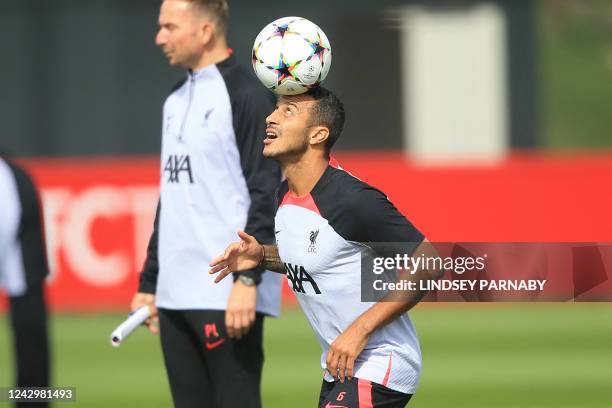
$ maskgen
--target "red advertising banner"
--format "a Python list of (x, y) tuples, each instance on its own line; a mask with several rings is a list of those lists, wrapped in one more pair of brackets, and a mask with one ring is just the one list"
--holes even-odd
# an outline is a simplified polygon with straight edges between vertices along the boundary
[[(517, 155), (498, 163), (483, 165), (423, 167), (411, 162), (400, 152), (340, 153), (337, 158), (343, 168), (385, 192), (393, 203), (431, 240), (446, 241), (612, 242), (612, 191), (609, 187), (609, 178), (612, 173), (612, 154), (559, 156)], [(29, 171), (39, 186), (44, 206), (48, 249), (52, 274), (49, 280), (49, 299), (52, 309), (73, 311), (92, 310), (126, 309), (137, 286), (137, 275), (142, 265), (152, 225), (159, 187), (159, 161), (156, 157), (129, 158), (60, 159), (25, 159), (20, 161)], [(292, 301), (290, 290), (286, 287), (283, 296), (286, 301)]]
[(115, 159), (28, 160), (21, 162), (30, 172), (39, 187), (43, 204), (49, 261), (51, 272), (49, 280), (49, 303), (53, 309), (73, 310), (126, 309), (137, 286), (137, 278), (146, 254), (146, 247), (151, 233), (159, 191), (159, 163), (155, 158), (135, 159)]

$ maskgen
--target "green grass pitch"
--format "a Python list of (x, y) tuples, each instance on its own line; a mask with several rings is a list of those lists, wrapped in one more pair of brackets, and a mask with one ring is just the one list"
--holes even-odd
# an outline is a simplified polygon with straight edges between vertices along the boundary
[[(422, 407), (602, 407), (612, 407), (612, 304), (577, 304), (420, 305), (411, 313), (421, 340), (424, 362), (424, 369), (419, 390), (409, 406)], [(95, 314), (71, 315), (52, 315), (52, 333), (55, 386), (76, 386), (77, 402), (72, 406), (95, 407), (126, 407), (130, 406), (167, 407), (171, 405), (158, 339), (141, 329), (117, 349), (111, 348), (108, 338), (111, 331), (126, 316), (121, 314)], [(322, 374), (318, 365), (319, 349), (307, 323), (299, 310), (288, 309), (279, 319), (268, 319), (266, 323), (266, 361), (263, 383), (264, 407), (315, 407)], [(0, 320), (0, 387), (12, 384), (10, 337), (7, 319), (4, 315)]]

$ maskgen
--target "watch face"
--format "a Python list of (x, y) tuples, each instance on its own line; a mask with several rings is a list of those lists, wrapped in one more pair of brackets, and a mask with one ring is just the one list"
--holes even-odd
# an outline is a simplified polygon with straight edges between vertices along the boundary
[(241, 275), (239, 278), (240, 282), (247, 286), (254, 286), (255, 284), (255, 282), (253, 278), (247, 276)]

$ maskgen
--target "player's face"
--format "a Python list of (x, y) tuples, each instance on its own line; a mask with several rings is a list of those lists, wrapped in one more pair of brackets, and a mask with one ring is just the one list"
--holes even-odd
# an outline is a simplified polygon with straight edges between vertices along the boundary
[(315, 102), (311, 97), (300, 95), (295, 96), (281, 96), (278, 101), (276, 108), (266, 119), (267, 126), (263, 152), (264, 156), (274, 158), (281, 161), (299, 158), (309, 147), (310, 111)]
[(203, 16), (194, 9), (191, 3), (183, 0), (166, 0), (161, 4), (159, 19), (159, 30), (156, 37), (156, 43), (163, 51), (172, 66), (180, 66), (186, 68), (192, 68), (196, 67), (204, 51), (205, 37), (207, 33), (205, 29), (207, 22), (203, 20)]

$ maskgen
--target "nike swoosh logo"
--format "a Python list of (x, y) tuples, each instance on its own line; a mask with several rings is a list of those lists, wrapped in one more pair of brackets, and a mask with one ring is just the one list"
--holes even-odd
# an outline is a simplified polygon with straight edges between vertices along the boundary
[(275, 230), (275, 234), (279, 234), (277, 233), (281, 232), (281, 230), (277, 230), (276, 232)]
[(330, 403), (329, 401), (325, 407), (326, 408), (348, 408), (347, 406), (343, 405), (332, 405), (331, 401)]
[(210, 350), (214, 349), (218, 347), (224, 343), (226, 339), (225, 338), (212, 342), (206, 342), (205, 345), (208, 350)]

